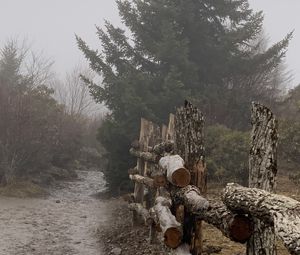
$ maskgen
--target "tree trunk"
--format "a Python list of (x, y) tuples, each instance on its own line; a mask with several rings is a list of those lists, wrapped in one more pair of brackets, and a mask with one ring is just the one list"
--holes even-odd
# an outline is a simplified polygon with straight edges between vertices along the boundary
[(273, 226), (275, 231), (276, 236), (280, 238), (291, 254), (300, 254), (300, 202), (290, 198), (280, 195), (273, 194), (263, 190), (254, 188), (247, 188), (234, 184), (228, 184), (224, 191), (223, 201), (230, 210), (249, 214), (259, 219), (267, 226)]
[[(201, 191), (203, 196), (206, 194), (207, 184), (207, 173), (205, 165), (203, 138), (204, 119), (202, 113), (198, 109), (188, 102), (186, 101), (184, 107), (177, 109), (175, 120), (175, 153), (179, 154), (184, 159), (186, 168), (190, 170), (191, 178), (191, 184), (197, 186)], [(189, 232), (190, 236), (193, 237), (190, 244), (193, 255), (200, 255), (202, 252), (202, 225), (201, 221), (193, 223), (189, 223), (185, 232)], [(186, 217), (192, 219), (193, 216), (187, 214)]]
[[(250, 156), (249, 159), (249, 187), (262, 189), (271, 192), (273, 191), (276, 183), (275, 179), (277, 172), (277, 143), (278, 139), (277, 128), (277, 122), (271, 111), (267, 108), (257, 103), (253, 103), (252, 108), (251, 117), (252, 127)], [(247, 255), (259, 255), (263, 254), (268, 255), (277, 255), (276, 246), (276, 240), (273, 226), (267, 226), (259, 220), (254, 219), (255, 226), (254, 233), (247, 245)]]

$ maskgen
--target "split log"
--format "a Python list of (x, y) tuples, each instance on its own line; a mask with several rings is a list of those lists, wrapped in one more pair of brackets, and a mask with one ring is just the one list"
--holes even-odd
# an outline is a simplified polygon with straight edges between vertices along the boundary
[(174, 215), (171, 213), (170, 208), (171, 204), (171, 200), (167, 199), (163, 197), (160, 196), (156, 198), (154, 209), (157, 216), (159, 220), (159, 224), (163, 234), (164, 238), (164, 243), (169, 247), (174, 249), (178, 247), (180, 245), (182, 238), (182, 228), (180, 223), (178, 223)]
[(151, 188), (152, 188), (156, 185), (154, 185), (154, 180), (148, 177), (146, 177), (139, 175), (130, 175), (129, 178), (133, 181), (147, 186)]
[(227, 207), (231, 210), (246, 213), (261, 220), (266, 224), (274, 226), (275, 233), (282, 241), (291, 254), (300, 254), (300, 202), (290, 198), (280, 195), (273, 194), (263, 190), (254, 188), (247, 188), (234, 184), (228, 184), (224, 191), (223, 200)]
[(129, 204), (129, 209), (136, 212), (144, 221), (146, 226), (150, 226), (153, 222), (153, 220), (150, 215), (149, 211), (144, 208), (141, 204), (137, 203), (133, 203)]
[[(252, 103), (251, 120), (252, 125), (251, 142), (251, 146), (249, 160), (249, 187), (262, 189), (271, 192), (273, 191), (276, 183), (277, 165), (277, 144), (278, 140), (277, 127), (277, 122), (272, 112), (266, 107), (257, 103)], [(276, 240), (273, 226), (268, 226), (256, 219), (254, 219), (255, 223), (255, 229), (254, 234), (247, 245), (247, 255), (258, 255), (262, 254), (275, 255), (277, 254), (276, 247)]]
[(160, 156), (157, 155), (149, 152), (142, 152), (137, 150), (133, 148), (131, 148), (130, 151), (129, 151), (131, 155), (144, 160), (147, 161), (154, 163), (157, 163), (159, 161), (160, 157)]
[(179, 187), (183, 187), (187, 186), (190, 182), (191, 178), (190, 173), (184, 166), (184, 160), (178, 155), (173, 155), (171, 156), (166, 156), (160, 159), (159, 163), (160, 167), (166, 171), (168, 181), (174, 185)]

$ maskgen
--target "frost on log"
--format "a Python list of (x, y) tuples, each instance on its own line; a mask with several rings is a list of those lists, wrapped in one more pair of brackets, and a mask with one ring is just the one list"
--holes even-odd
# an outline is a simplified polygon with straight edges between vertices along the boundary
[(169, 247), (174, 249), (178, 247), (181, 243), (182, 237), (182, 227), (180, 223), (176, 220), (175, 216), (171, 213), (170, 209), (172, 202), (171, 200), (161, 196), (158, 196), (155, 201), (155, 205), (153, 208), (157, 216), (159, 223), (161, 229), (164, 237), (164, 243)]
[(169, 155), (171, 156), (166, 156), (160, 159), (159, 163), (160, 167), (166, 171), (168, 181), (174, 185), (180, 187), (184, 187), (188, 185), (190, 183), (191, 179), (190, 173), (184, 166), (184, 160), (178, 155)]
[(226, 188), (225, 188), (223, 200), (227, 207), (231, 210), (250, 214), (264, 222), (267, 225), (274, 226), (275, 233), (282, 241), (291, 254), (300, 255), (300, 202), (290, 198), (281, 195), (273, 194), (263, 190), (254, 188), (247, 188), (234, 184), (228, 184)]
[[(275, 180), (277, 172), (277, 144), (278, 140), (277, 127), (277, 122), (272, 112), (266, 107), (257, 103), (252, 103), (251, 120), (252, 127), (251, 140), (251, 144), (249, 162), (249, 187), (262, 189), (271, 192), (273, 192), (275, 184)], [(247, 255), (259, 255), (263, 254), (270, 255), (276, 255), (276, 240), (273, 227), (271, 226), (267, 226), (258, 220), (254, 219), (255, 227), (254, 233), (247, 245)]]

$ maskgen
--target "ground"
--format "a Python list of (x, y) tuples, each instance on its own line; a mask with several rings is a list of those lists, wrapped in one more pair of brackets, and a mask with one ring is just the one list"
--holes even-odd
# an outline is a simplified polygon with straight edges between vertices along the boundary
[(103, 254), (101, 250), (101, 244), (96, 236), (99, 226), (106, 224), (107, 207), (108, 201), (100, 201), (90, 195), (99, 191), (103, 190), (104, 186), (103, 178), (101, 172), (83, 171), (78, 171), (79, 178), (75, 181), (62, 183), (49, 191), (50, 196), (43, 198), (16, 198), (0, 197), (0, 255), (47, 255), (95, 255)]
[[(108, 199), (100, 198), (94, 195), (104, 189), (103, 175), (99, 172), (87, 171), (78, 171), (79, 178), (74, 181), (62, 182), (49, 191), (49, 196), (42, 198), (22, 198), (0, 197), (0, 255), (119, 255), (140, 255), (144, 254), (153, 255), (169, 254), (169, 250), (159, 243), (155, 245), (149, 245), (147, 227), (133, 227), (131, 221), (132, 213), (128, 210), (127, 203), (121, 198), (112, 198)], [(205, 223), (204, 228), (204, 254), (239, 255), (245, 255), (245, 246), (231, 242), (216, 229)], [(291, 184), (287, 177), (280, 177), (278, 184), (278, 193), (288, 195), (296, 199), (300, 198), (296, 191), (295, 186)], [(211, 183), (208, 188), (211, 196), (218, 196), (222, 186)], [(278, 242), (278, 255), (288, 255), (286, 249)]]

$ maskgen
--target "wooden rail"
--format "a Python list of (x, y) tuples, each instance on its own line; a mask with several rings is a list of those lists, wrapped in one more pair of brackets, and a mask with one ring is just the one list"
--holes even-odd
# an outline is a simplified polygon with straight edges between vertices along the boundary
[(139, 140), (132, 143), (131, 154), (137, 158), (137, 166), (128, 171), (130, 179), (135, 182), (134, 199), (129, 206), (133, 212), (133, 223), (138, 225), (140, 221), (150, 228), (150, 243), (156, 242), (156, 235), (162, 235), (165, 244), (179, 254), (188, 254), (197, 255), (202, 253), (202, 221), (205, 221), (219, 229), (225, 236), (234, 241), (247, 244), (247, 255), (266, 254), (276, 254), (276, 247), (273, 241), (275, 236), (281, 239), (291, 254), (300, 254), (300, 203), (287, 197), (275, 195), (271, 193), (274, 186), (277, 169), (276, 161), (277, 145), (277, 122), (269, 109), (259, 104), (253, 104), (252, 111), (252, 139), (249, 165), (250, 169), (250, 189), (234, 184), (228, 184), (223, 193), (222, 202), (208, 201), (206, 197), (206, 171), (203, 141), (203, 116), (200, 111), (187, 101), (184, 107), (178, 109), (175, 116), (171, 113), (168, 126), (164, 125), (160, 128), (151, 122), (144, 119), (141, 120), (141, 128)]

